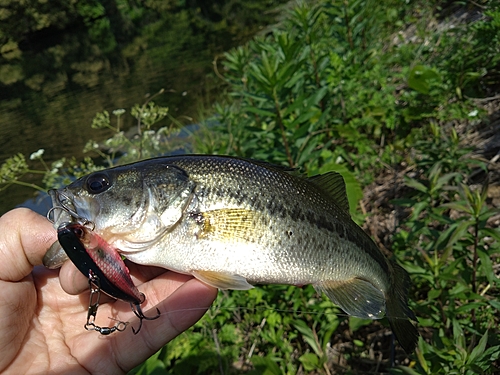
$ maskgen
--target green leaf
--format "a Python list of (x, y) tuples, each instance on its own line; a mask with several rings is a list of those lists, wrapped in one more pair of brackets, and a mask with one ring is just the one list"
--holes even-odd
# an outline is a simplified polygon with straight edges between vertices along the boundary
[(497, 241), (500, 242), (500, 230), (497, 228), (484, 228), (480, 230), (482, 233), (493, 238)]
[(365, 326), (369, 325), (373, 323), (373, 320), (369, 319), (364, 319), (351, 316), (349, 316), (349, 327), (352, 332), (356, 332), (359, 329)]
[(456, 243), (459, 240), (466, 235), (469, 227), (473, 224), (473, 220), (465, 220), (467, 221), (460, 222), (450, 237), (445, 250), (440, 258), (440, 263), (441, 265), (445, 264), (452, 252), (453, 247)]
[(481, 262), (480, 264), (483, 272), (487, 279), (490, 284), (494, 285), (500, 282), (500, 280), (497, 278), (493, 269), (493, 264), (491, 259), (488, 253), (481, 248), (477, 248), (477, 252)]
[(245, 112), (255, 113), (256, 114), (260, 116), (264, 116), (274, 118), (276, 117), (276, 113), (272, 111), (255, 107), (251, 106), (246, 106), (248, 107), (243, 107), (241, 110)]
[(441, 207), (445, 207), (451, 209), (453, 209), (457, 211), (466, 213), (471, 214), (473, 214), (472, 213), (469, 207), (462, 204), (458, 202), (451, 202), (443, 204), (442, 203)]
[(301, 95), (294, 98), (290, 105), (286, 106), (287, 107), (283, 109), (282, 115), (284, 118), (297, 111), (297, 115), (300, 115), (300, 113), (305, 104), (304, 103), (307, 97), (307, 95), (305, 94), (301, 94)]
[(328, 91), (329, 89), (326, 85), (318, 90), (315, 91), (314, 94), (307, 99), (305, 105), (305, 109), (306, 109), (313, 106), (317, 106), (324, 97)]
[(453, 333), (454, 341), (457, 346), (457, 348), (461, 349), (465, 349), (466, 347), (465, 336), (462, 328), (459, 322), (455, 319), (453, 319), (452, 323), (453, 329)]
[(484, 353), (488, 339), (488, 330), (487, 330), (480, 340), (478, 344), (472, 351), (470, 355), (467, 360), (467, 364), (472, 364)]
[(317, 111), (312, 109), (308, 109), (310, 110), (305, 111), (299, 116), (290, 123), (285, 124), (287, 128), (292, 129), (301, 124), (305, 123), (312, 118), (317, 115)]
[(436, 190), (440, 189), (446, 184), (453, 178), (458, 176), (462, 176), (458, 173), (454, 173), (448, 173), (438, 178), (438, 179), (434, 187), (434, 190)]
[(500, 312), (500, 301), (499, 301), (492, 299), (493, 300), (488, 300), (488, 302), (491, 306), (497, 310), (499, 310)]
[(290, 77), (289, 77), (284, 86), (284, 87), (288, 88), (292, 88), (299, 80), (304, 78), (305, 77), (305, 73), (303, 72), (296, 72)]
[(306, 353), (299, 357), (299, 361), (303, 364), (305, 370), (308, 371), (312, 371), (319, 368), (320, 366), (320, 360), (318, 356), (316, 354), (309, 352), (310, 353)]
[(365, 345), (363, 341), (356, 339), (354, 339), (353, 342), (354, 345), (360, 347), (364, 347), (364, 345)]
[(275, 361), (275, 358), (271, 356), (262, 357), (254, 356), (250, 359), (252, 363), (258, 371), (259, 374), (266, 375), (283, 375), (281, 370)]
[(433, 300), (437, 298), (441, 295), (442, 290), (440, 289), (432, 289), (428, 292), (427, 296), (428, 300)]
[(405, 184), (409, 187), (413, 188), (421, 192), (426, 193), (428, 192), (428, 188), (423, 184), (414, 179), (409, 178), (405, 178)]
[(421, 65), (417, 65), (410, 71), (408, 81), (408, 86), (414, 90), (422, 94), (429, 94), (430, 84), (433, 81), (437, 81), (440, 77), (436, 71), (431, 68)]
[(304, 341), (306, 341), (317, 354), (320, 355), (322, 354), (322, 348), (320, 348), (317, 341), (313, 331), (304, 321), (300, 320), (295, 320), (294, 323), (295, 328), (302, 334)]

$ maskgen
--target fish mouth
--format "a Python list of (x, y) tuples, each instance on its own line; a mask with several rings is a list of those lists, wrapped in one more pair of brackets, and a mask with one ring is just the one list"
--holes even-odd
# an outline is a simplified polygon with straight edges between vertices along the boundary
[[(89, 226), (94, 227), (94, 223), (87, 218), (79, 214), (71, 195), (67, 193), (62, 189), (52, 189), (47, 192), (52, 201), (52, 206), (47, 213), (46, 217), (53, 225), (56, 230), (70, 223), (77, 223)], [(55, 269), (61, 267), (63, 263), (69, 259), (66, 253), (58, 241), (55, 241), (44, 256), (43, 261), (44, 266), (50, 269)]]
[(51, 189), (48, 193), (52, 201), (52, 208), (48, 211), (47, 216), (48, 220), (51, 221), (56, 229), (62, 224), (70, 222), (77, 222), (84, 225), (92, 224), (92, 222), (89, 218), (79, 214), (74, 202), (74, 197), (63, 190)]
[[(69, 199), (67, 195), (61, 193), (56, 189), (52, 189), (47, 192), (52, 201), (52, 206), (46, 214), (47, 219), (52, 223), (54, 228), (57, 230), (62, 226), (73, 221), (75, 212), (74, 206)], [(42, 262), (45, 267), (51, 269), (56, 269), (60, 267), (69, 259), (66, 253), (60, 244), (58, 240), (56, 240), (44, 256)]]

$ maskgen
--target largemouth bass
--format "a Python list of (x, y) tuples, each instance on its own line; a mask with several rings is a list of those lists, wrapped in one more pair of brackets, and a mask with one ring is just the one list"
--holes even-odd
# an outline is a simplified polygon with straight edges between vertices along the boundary
[(299, 285), (312, 284), (318, 292), (323, 292), (348, 314), (362, 318), (379, 319), (386, 316), (397, 339), (408, 354), (414, 350), (419, 333), (412, 322), (417, 319), (406, 303), (411, 279), (403, 268), (386, 258), (367, 234), (351, 220), (343, 177), (333, 172), (308, 178), (300, 176), (293, 170), (263, 162), (220, 156), (188, 155), (153, 159), (92, 173), (63, 188), (50, 192), (55, 205), (92, 223), (97, 234), (131, 261), (143, 265), (152, 265), (191, 275), (208, 284), (221, 289), (250, 289), (255, 284), (271, 283)]

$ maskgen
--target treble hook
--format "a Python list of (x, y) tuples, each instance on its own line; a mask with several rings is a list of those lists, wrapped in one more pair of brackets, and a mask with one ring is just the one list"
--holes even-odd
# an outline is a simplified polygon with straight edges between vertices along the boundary
[(53, 218), (53, 213), (58, 209), (62, 210), (62, 211), (70, 213), (68, 211), (63, 208), (65, 207), (59, 206), (52, 206), (48, 211), (46, 215), (46, 218), (53, 224), (55, 224), (55, 220)]
[(145, 316), (140, 305), (140, 304), (144, 302), (145, 298), (145, 294), (141, 293), (142, 299), (142, 301), (138, 303), (130, 303), (131, 308), (134, 313), (139, 319), (139, 326), (137, 330), (135, 330), (132, 326), (132, 330), (134, 334), (138, 334), (142, 327), (142, 321), (145, 320), (154, 320), (158, 318), (161, 314), (158, 308), (156, 308), (157, 312), (157, 315), (153, 317), (149, 317)]
[[(70, 215), (73, 220), (83, 225), (87, 226), (91, 224), (92, 227), (91, 230), (95, 230), (95, 224), (91, 221), (86, 218), (81, 216), (72, 208), (73, 204), (71, 200), (67, 195), (62, 192), (55, 190), (51, 190), (49, 193), (52, 198), (54, 206), (48, 210), (46, 217), (49, 221), (54, 224), (55, 220), (51, 217), (56, 209), (62, 210)], [(59, 205), (55, 204), (59, 202)]]
[(62, 206), (52, 206), (48, 211), (46, 215), (46, 218), (53, 224), (55, 224), (55, 220), (52, 218), (54, 210), (58, 210), (58, 209), (70, 214), (73, 220), (82, 225), (88, 227), (89, 230), (94, 231), (95, 229), (95, 223), (77, 214), (72, 210), (66, 207)]

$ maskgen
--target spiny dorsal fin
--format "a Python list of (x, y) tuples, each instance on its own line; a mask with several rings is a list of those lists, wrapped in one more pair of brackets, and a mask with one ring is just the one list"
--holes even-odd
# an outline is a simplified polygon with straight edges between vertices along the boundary
[(251, 162), (267, 169), (275, 170), (281, 172), (289, 173), (293, 175), (301, 175), (300, 169), (288, 166), (277, 164), (276, 164), (261, 160), (249, 159)]
[(346, 187), (344, 179), (341, 174), (332, 171), (325, 174), (309, 177), (308, 181), (312, 183), (329, 195), (330, 197), (334, 199), (337, 204), (344, 212), (349, 213), (349, 204), (347, 196)]

